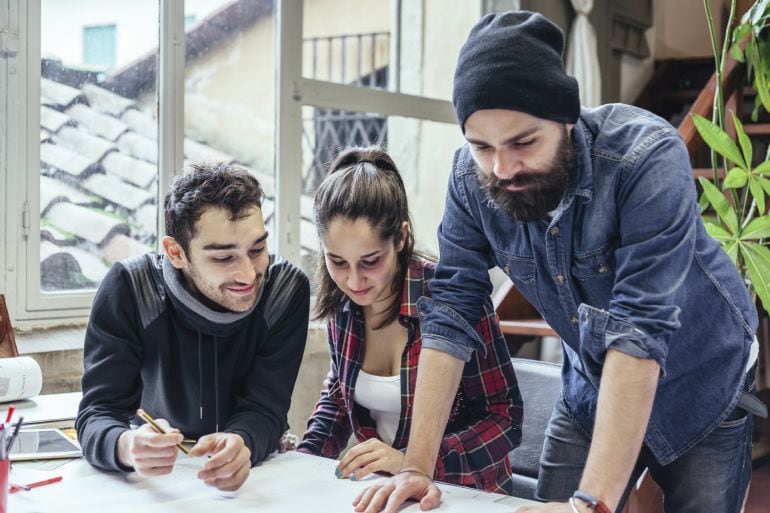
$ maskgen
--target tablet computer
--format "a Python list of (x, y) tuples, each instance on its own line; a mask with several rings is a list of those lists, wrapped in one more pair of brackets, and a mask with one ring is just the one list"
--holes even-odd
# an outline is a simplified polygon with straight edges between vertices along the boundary
[(82, 456), (82, 451), (78, 444), (58, 429), (48, 428), (44, 429), (21, 429), (9, 454), (10, 461), (35, 460), (63, 458), (74, 458)]

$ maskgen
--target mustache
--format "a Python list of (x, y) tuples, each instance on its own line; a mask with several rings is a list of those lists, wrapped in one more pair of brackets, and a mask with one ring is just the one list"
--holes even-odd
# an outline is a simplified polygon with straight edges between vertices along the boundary
[(508, 186), (523, 187), (542, 183), (544, 179), (543, 173), (537, 173), (528, 171), (519, 172), (519, 173), (508, 179), (501, 179), (491, 174), (489, 175), (485, 175), (481, 172), (479, 177), (484, 185), (493, 189), (503, 189)]
[(250, 286), (254, 284), (260, 285), (263, 279), (263, 273), (256, 276), (254, 281), (249, 283), (238, 282), (236, 281), (228, 282), (221, 285), (222, 288), (241, 288)]

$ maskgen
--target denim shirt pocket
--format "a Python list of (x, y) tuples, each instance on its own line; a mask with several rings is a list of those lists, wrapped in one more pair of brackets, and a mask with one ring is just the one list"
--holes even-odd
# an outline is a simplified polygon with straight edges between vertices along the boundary
[(575, 254), (572, 261), (571, 273), (578, 288), (582, 302), (601, 308), (607, 308), (612, 295), (615, 279), (615, 243), (607, 243), (594, 250)]
[(496, 249), (494, 253), (496, 264), (507, 276), (513, 283), (516, 288), (538, 311), (542, 311), (540, 301), (537, 295), (536, 286), (536, 265), (533, 257), (529, 257), (513, 255)]
[(533, 284), (535, 280), (535, 265), (534, 258), (523, 257), (510, 255), (501, 251), (495, 251), (495, 256), (497, 264), (514, 283)]

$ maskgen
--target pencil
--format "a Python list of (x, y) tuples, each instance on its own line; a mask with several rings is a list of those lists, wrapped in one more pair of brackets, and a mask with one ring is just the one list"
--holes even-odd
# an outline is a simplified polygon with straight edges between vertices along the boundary
[(8, 493), (14, 493), (23, 490), (28, 491), (33, 488), (42, 486), (58, 482), (64, 478), (61, 476), (57, 476), (52, 478), (41, 481), (25, 484), (27, 485), (11, 485)]
[(6, 421), (4, 422), (8, 423), (11, 421), (13, 414), (15, 410), (15, 405), (10, 405), (7, 411)]
[[(155, 430), (161, 434), (168, 434), (147, 412), (140, 408), (137, 411), (137, 415), (152, 426)], [(190, 456), (189, 450), (180, 443), (176, 446), (185, 454)]]

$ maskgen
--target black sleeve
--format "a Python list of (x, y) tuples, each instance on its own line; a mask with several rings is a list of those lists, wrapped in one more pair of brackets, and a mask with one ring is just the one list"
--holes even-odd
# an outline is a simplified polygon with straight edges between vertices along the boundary
[(287, 416), (294, 387), (303, 355), (308, 332), (310, 291), (308, 279), (299, 269), (288, 263), (281, 263), (271, 270), (271, 283), (262, 300), (268, 333), (261, 346), (242, 393), (236, 399), (235, 411), (223, 430), (241, 435), (251, 451), (252, 466), (264, 459), (277, 448), (277, 444), (287, 425)]
[(115, 264), (105, 277), (95, 297), (85, 337), (84, 350), (84, 374), (82, 380), (83, 397), (80, 403), (76, 423), (78, 438), (87, 461), (97, 467), (108, 470), (129, 472), (134, 469), (120, 465), (117, 455), (117, 439), (129, 427), (128, 423), (139, 406), (142, 390), (140, 370), (142, 358), (142, 347), (139, 335), (139, 323), (135, 305), (122, 264)]

